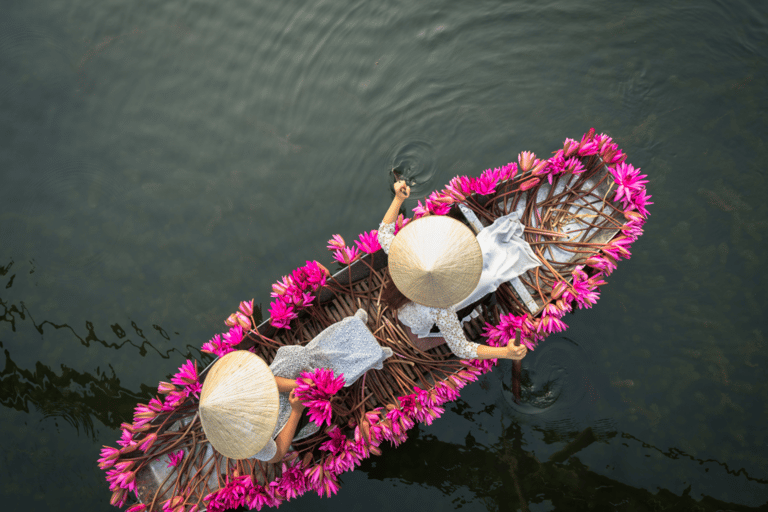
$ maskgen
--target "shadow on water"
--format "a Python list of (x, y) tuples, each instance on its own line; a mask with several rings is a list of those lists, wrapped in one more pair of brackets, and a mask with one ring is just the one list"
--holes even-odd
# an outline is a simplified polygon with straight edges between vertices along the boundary
[[(675, 450), (665, 452), (628, 434), (614, 431), (597, 434), (590, 426), (580, 432), (571, 432), (566, 446), (543, 462), (524, 448), (526, 444), (521, 427), (515, 422), (503, 429), (503, 434), (497, 442), (490, 446), (477, 444), (471, 433), (467, 434), (464, 446), (441, 441), (430, 435), (424, 435), (408, 440), (408, 450), (384, 449), (382, 457), (366, 460), (361, 468), (369, 477), (382, 480), (395, 479), (407, 484), (419, 484), (436, 488), (446, 495), (451, 495), (464, 486), (476, 495), (474, 500), (495, 511), (516, 510), (529, 511), (533, 505), (549, 502), (549, 510), (601, 510), (750, 511), (763, 509), (724, 502), (705, 495), (699, 501), (691, 497), (691, 485), (679, 496), (667, 489), (659, 488), (655, 493), (628, 485), (595, 472), (576, 457), (578, 453), (596, 442), (604, 443), (617, 436), (640, 443), (647, 449), (655, 450), (673, 459), (685, 456), (701, 463), (718, 461), (702, 461)], [(749, 477), (743, 470), (727, 472), (761, 483), (767, 482)], [(423, 471), (423, 464), (413, 459), (415, 454), (422, 460), (429, 460), (429, 471)], [(453, 501), (458, 509), (466, 502), (462, 497)], [(460, 399), (455, 406), (459, 409), (466, 408)]]
[[(9, 408), (30, 413), (30, 404), (39, 411), (44, 418), (61, 418), (77, 430), (94, 439), (96, 435), (94, 420), (101, 422), (106, 427), (117, 430), (122, 422), (131, 420), (133, 410), (137, 402), (149, 400), (156, 392), (156, 387), (142, 384), (139, 391), (124, 388), (111, 363), (107, 371), (96, 368), (93, 372), (79, 371), (62, 364), (60, 373), (39, 361), (32, 370), (21, 368), (13, 361), (7, 340), (0, 340), (0, 347), (4, 351), (5, 363), (0, 375), (0, 404)], [(73, 338), (86, 347), (98, 344), (106, 348), (119, 349), (132, 346), (142, 358), (150, 351), (167, 360), (174, 354), (174, 359), (181, 360), (187, 357), (194, 357), (205, 364), (211, 357), (190, 346), (185, 354), (176, 347), (161, 352), (149, 341), (135, 321), (129, 322), (140, 343), (133, 339), (118, 322), (109, 326), (120, 342), (111, 342), (97, 337), (93, 321), (85, 321), (86, 334), (79, 333), (67, 323), (57, 324), (47, 320), (37, 323), (23, 301), (12, 303), (0, 298), (0, 322), (6, 322), (13, 333), (17, 333), (17, 321), (29, 321), (42, 337), (48, 328), (69, 331)], [(12, 259), (8, 264), (0, 268), (0, 277), (10, 275), (4, 289), (12, 288), (16, 274), (11, 272), (14, 263)], [(158, 324), (151, 326), (166, 340), (171, 340), (170, 335)]]
[[(141, 342), (134, 341), (119, 323), (110, 324), (110, 329), (121, 342), (109, 342), (97, 336), (93, 322), (86, 320), (84, 325), (88, 334), (82, 335), (67, 323), (57, 324), (47, 320), (37, 323), (23, 301), (16, 303), (7, 302), (0, 296), (0, 307), (4, 308), (0, 316), (0, 321), (9, 323), (12, 331), (16, 333), (16, 321), (29, 319), (37, 332), (41, 335), (45, 334), (45, 325), (49, 326), (56, 330), (63, 329), (67, 330), (86, 347), (90, 347), (93, 342), (108, 348), (119, 349), (127, 345), (136, 348), (140, 356), (146, 356), (150, 350), (165, 359), (169, 359), (173, 353), (184, 355), (177, 348), (172, 348), (164, 352), (160, 351), (148, 340), (143, 331), (135, 321), (130, 321), (131, 327)], [(171, 340), (170, 335), (159, 325), (153, 323), (152, 327), (162, 337), (166, 340)], [(14, 261), (12, 260), (5, 266), (0, 268), (0, 277), (6, 276), (14, 265)], [(12, 274), (5, 287), (7, 289), (12, 287), (17, 274)], [(196, 358), (201, 359), (201, 353), (189, 345), (188, 350), (197, 352)]]

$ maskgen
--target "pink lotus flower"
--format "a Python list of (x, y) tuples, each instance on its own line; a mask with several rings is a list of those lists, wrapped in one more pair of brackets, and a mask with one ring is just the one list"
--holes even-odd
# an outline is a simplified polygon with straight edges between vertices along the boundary
[(314, 466), (316, 467), (305, 471), (305, 474), (308, 478), (308, 483), (311, 488), (316, 491), (321, 498), (324, 496), (329, 497), (337, 493), (339, 489), (338, 481), (335, 474), (326, 469), (321, 466)]
[(282, 276), (282, 280), (272, 285), (272, 290), (271, 297), (278, 297), (284, 295), (288, 289), (294, 286), (293, 282), (291, 277)]
[(282, 463), (282, 475), (278, 481), (278, 492), (288, 499), (292, 499), (301, 495), (306, 491), (307, 485), (306, 479), (301, 461), (297, 458), (292, 462), (288, 464)]
[(306, 279), (312, 291), (316, 291), (326, 285), (326, 277), (330, 274), (325, 267), (321, 265), (316, 261), (306, 261), (304, 268), (306, 272)]
[(336, 234), (327, 242), (328, 244), (327, 248), (330, 250), (342, 249), (347, 246), (344, 240), (340, 235)]
[(409, 395), (398, 397), (403, 413), (413, 419), (418, 419), (414, 416), (418, 414), (418, 404), (416, 400), (416, 394), (411, 394), (413, 395)]
[(606, 275), (610, 275), (612, 271), (616, 269), (616, 264), (614, 259), (610, 257), (606, 257), (598, 254), (593, 256), (586, 260), (585, 264), (589, 266), (597, 269), (601, 271)]
[(648, 201), (653, 196), (647, 195), (645, 190), (642, 190), (632, 197), (631, 204), (629, 209), (636, 209), (639, 213), (645, 217), (649, 216), (649, 213), (646, 207), (655, 203)]
[(172, 467), (176, 467), (180, 463), (184, 456), (184, 449), (168, 454), (169, 461), (167, 467), (171, 468)]
[(440, 405), (441, 404), (456, 400), (460, 396), (458, 391), (444, 381), (438, 383), (435, 387), (435, 391)]
[(112, 447), (104, 446), (100, 453), (101, 456), (98, 460), (98, 465), (100, 469), (105, 470), (113, 466), (118, 459), (120, 455), (119, 450)]
[(586, 169), (582, 163), (581, 160), (575, 157), (570, 157), (565, 163), (565, 171), (570, 172), (574, 174), (579, 174), (585, 171)]
[(233, 347), (241, 342), (243, 338), (243, 328), (239, 325), (235, 325), (237, 326), (232, 327), (228, 332), (222, 335), (222, 338), (225, 343), (231, 347)]
[(243, 312), (238, 311), (238, 312), (234, 314), (236, 321), (237, 325), (238, 325), (244, 329), (249, 330), (251, 329), (251, 321), (249, 317), (242, 313)]
[(566, 138), (564, 142), (563, 151), (562, 149), (563, 153), (566, 157), (570, 157), (577, 152), (579, 146), (579, 142), (575, 141), (574, 139)]
[(174, 391), (166, 396), (163, 408), (164, 411), (171, 411), (175, 409), (181, 405), (185, 400), (187, 396), (186, 391)]
[(334, 252), (334, 259), (340, 263), (344, 264), (349, 265), (360, 257), (360, 253), (358, 249), (354, 247), (344, 247), (335, 251)]
[(174, 391), (176, 391), (177, 388), (173, 385), (167, 382), (161, 381), (158, 386), (158, 392), (161, 394), (168, 394)]
[(160, 412), (162, 407), (162, 402), (156, 397), (149, 401), (148, 407), (152, 410), (156, 412)]
[(631, 256), (629, 249), (633, 240), (627, 237), (619, 237), (612, 240), (601, 249), (602, 252), (617, 261), (624, 259), (629, 259)]
[(139, 446), (139, 449), (144, 452), (147, 452), (152, 446), (157, 439), (157, 433), (151, 433), (145, 438)]
[(319, 368), (311, 372), (303, 372), (298, 380), (298, 386), (296, 390), (296, 395), (308, 409), (308, 415), (311, 421), (319, 425), (325, 424), (330, 425), (332, 414), (332, 408), (330, 402), (330, 398), (338, 392), (344, 385), (344, 381), (343, 374), (335, 377), (333, 371), (327, 369)]
[[(421, 200), (417, 201), (417, 206), (413, 208), (414, 216), (413, 218), (416, 219), (421, 218), (430, 214), (431, 213), (429, 210), (428, 205), (422, 205)], [(426, 199), (425, 202), (426, 204)]]
[(225, 325), (229, 327), (233, 327), (238, 324), (238, 320), (236, 314), (232, 313), (225, 321)]
[(623, 225), (621, 228), (623, 234), (634, 239), (636, 239), (642, 235), (643, 231), (642, 226), (644, 225), (644, 221), (639, 221), (631, 220)]
[(512, 179), (517, 174), (518, 170), (518, 166), (516, 162), (511, 162), (501, 167), (500, 174), (500, 180), (504, 181)]
[(598, 153), (599, 148), (599, 144), (594, 141), (595, 136), (595, 132), (594, 128), (591, 128), (590, 131), (583, 136), (578, 148), (577, 153), (580, 156), (586, 156)]
[(336, 455), (343, 449), (347, 441), (347, 439), (343, 432), (335, 424), (327, 433), (330, 439), (320, 445), (319, 449), (323, 451), (328, 451), (332, 454)]
[(133, 440), (133, 433), (126, 429), (121, 429), (121, 438), (117, 442), (117, 444), (124, 448), (131, 445), (137, 445)]
[(449, 183), (446, 188), (449, 194), (459, 201), (464, 201), (473, 191), (472, 180), (466, 176), (455, 176)]
[(170, 381), (173, 383), (180, 386), (187, 386), (198, 382), (197, 366), (196, 361), (188, 360), (179, 368), (179, 370)]
[(359, 249), (367, 254), (371, 254), (381, 250), (381, 246), (378, 240), (378, 230), (372, 230), (372, 231), (363, 233), (359, 235), (359, 239), (355, 241), (355, 242)]
[(520, 191), (525, 191), (530, 189), (536, 186), (540, 183), (540, 178), (530, 178), (522, 183), (520, 186)]
[(487, 195), (495, 193), (497, 185), (501, 179), (502, 173), (501, 168), (495, 168), (493, 169), (488, 169), (482, 173), (480, 177), (473, 181), (474, 191), (481, 195)]
[(249, 317), (253, 315), (254, 302), (254, 298), (249, 301), (242, 301), (240, 304), (239, 308), (241, 312), (245, 315)]
[(536, 157), (534, 153), (526, 151), (519, 153), (518, 157), (519, 167), (523, 173), (527, 172), (533, 167)]
[(290, 321), (298, 317), (292, 306), (287, 304), (283, 301), (278, 299), (270, 304), (270, 324), (278, 328), (283, 328), (290, 329)]
[(428, 199), (426, 202), (426, 206), (429, 211), (433, 214), (438, 215), (446, 215), (450, 210), (451, 206), (452, 205), (444, 202), (435, 202)]
[(221, 339), (221, 335), (217, 334), (210, 341), (206, 343), (201, 347), (201, 351), (214, 354), (220, 357), (234, 350), (227, 342)]
[(411, 218), (406, 218), (401, 214), (399, 214), (397, 219), (395, 223), (395, 227), (394, 234), (396, 235), (399, 231), (401, 229), (410, 222)]
[(644, 185), (649, 181), (641, 179), (648, 176), (639, 174), (640, 168), (636, 169), (631, 165), (622, 163), (610, 168), (609, 166), (609, 170), (613, 176), (617, 187), (616, 193), (613, 199), (615, 201), (621, 201), (625, 210), (631, 203), (632, 197), (644, 189)]
[(297, 289), (291, 289), (289, 293), (283, 296), (283, 301), (287, 304), (292, 304), (296, 311), (309, 306), (311, 304), (315, 297), (308, 292), (302, 292)]
[(110, 504), (114, 506), (121, 507), (123, 506), (127, 497), (127, 494), (124, 489), (117, 489), (112, 495), (110, 499)]

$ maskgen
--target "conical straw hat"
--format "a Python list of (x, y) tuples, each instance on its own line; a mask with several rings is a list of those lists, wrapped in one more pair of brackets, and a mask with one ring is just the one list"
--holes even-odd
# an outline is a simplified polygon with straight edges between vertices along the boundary
[(218, 360), (209, 371), (203, 385), (200, 397), (199, 409), (202, 426), (206, 436), (216, 450), (226, 457), (234, 459), (245, 459), (258, 453), (270, 440), (277, 422), (279, 407), (279, 397), (276, 381), (268, 365), (259, 357), (245, 350), (239, 350), (225, 355)]
[(447, 308), (468, 297), (478, 284), (483, 267), (482, 252), (475, 235), (469, 228), (457, 220), (446, 216), (427, 216), (410, 222), (403, 227), (393, 239), (389, 253), (389, 270), (395, 285), (400, 292), (414, 302), (431, 307)]

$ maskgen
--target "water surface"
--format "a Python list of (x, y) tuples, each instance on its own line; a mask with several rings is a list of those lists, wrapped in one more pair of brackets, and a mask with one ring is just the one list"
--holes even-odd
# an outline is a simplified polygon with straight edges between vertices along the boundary
[(344, 2), (126, 2), (6, 1), (0, 29), (0, 343), (6, 361), (2, 373), (2, 498), (12, 510), (105, 510), (110, 494), (95, 463), (101, 444), (114, 444), (120, 422), (130, 420), (132, 408), (216, 332), (242, 299), (268, 304), (270, 283), (310, 259), (331, 262), (324, 243), (335, 232), (350, 239), (377, 226), (390, 201), (387, 170), (403, 162), (412, 168), (417, 185), (408, 206), (458, 174), (473, 175), (516, 159), (526, 149), (545, 157), (568, 137), (578, 137), (591, 127), (615, 137), (633, 164), (651, 176), (652, 215), (630, 261), (620, 263), (595, 308), (568, 317), (569, 331), (550, 338), (524, 360), (526, 401), (519, 406), (510, 399), (508, 364), (469, 388), (439, 421), (350, 474), (342, 475), (342, 490), (331, 500), (308, 496), (282, 506), (288, 510), (394, 510), (404, 503), (427, 510), (618, 510), (669, 506), (745, 510), (768, 503), (768, 379), (764, 321), (768, 225), (766, 172), (768, 8), (759, 2)]

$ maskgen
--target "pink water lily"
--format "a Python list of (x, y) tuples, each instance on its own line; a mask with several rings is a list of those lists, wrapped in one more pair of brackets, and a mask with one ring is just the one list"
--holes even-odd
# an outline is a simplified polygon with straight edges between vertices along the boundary
[(307, 281), (313, 292), (326, 285), (326, 279), (329, 274), (328, 270), (326, 268), (316, 261), (306, 261), (306, 265), (304, 266)]
[(396, 235), (399, 231), (401, 229), (410, 222), (411, 219), (409, 218), (404, 217), (403, 214), (399, 214), (397, 220), (396, 218), (394, 234)]
[(580, 143), (575, 140), (570, 138), (566, 138), (564, 142), (563, 148), (563, 152), (564, 156), (569, 157), (573, 156), (578, 149)]
[(369, 232), (360, 234), (359, 239), (355, 241), (355, 242), (359, 249), (367, 254), (371, 254), (376, 252), (380, 250), (381, 246), (378, 240), (378, 230), (373, 230)]
[(239, 308), (241, 312), (245, 315), (249, 317), (254, 314), (253, 313), (254, 303), (254, 299), (249, 300), (251, 301), (242, 301), (240, 304)]
[(228, 332), (222, 335), (222, 339), (225, 343), (231, 347), (233, 347), (241, 342), (243, 338), (243, 328), (239, 325), (230, 328)]
[(647, 194), (645, 190), (639, 192), (633, 196), (631, 202), (630, 209), (636, 209), (639, 213), (645, 217), (647, 217), (649, 214), (647, 207), (648, 206), (655, 203), (648, 201), (652, 196)]
[(360, 251), (355, 247), (344, 247), (335, 251), (334, 252), (334, 259), (340, 263), (348, 265), (352, 263), (360, 257)]
[(455, 176), (446, 187), (447, 192), (458, 200), (463, 201), (473, 192), (472, 181), (468, 176)]
[(145, 439), (139, 444), (139, 449), (144, 452), (147, 452), (152, 446), (157, 439), (157, 433), (152, 433), (147, 435)]
[(644, 179), (647, 175), (640, 175), (640, 168), (636, 169), (630, 164), (621, 163), (613, 167), (608, 167), (614, 178), (617, 188), (613, 201), (621, 201), (625, 210), (631, 203), (633, 196), (645, 189), (644, 185), (649, 181)]
[(525, 173), (533, 167), (536, 157), (534, 153), (526, 151), (522, 151), (518, 156), (519, 167), (521, 171)]
[(414, 220), (428, 215), (431, 213), (425, 199), (425, 205), (422, 205), (421, 200), (417, 201), (417, 206), (413, 208), (414, 216)]
[(272, 285), (271, 297), (278, 297), (284, 295), (287, 291), (289, 289), (294, 286), (292, 278), (290, 277), (283, 276), (281, 280), (276, 283)]
[(201, 351), (217, 355), (219, 358), (234, 350), (226, 341), (222, 339), (220, 334), (216, 334), (212, 339), (207, 342), (201, 347)]
[(307, 488), (307, 482), (304, 473), (304, 469), (300, 460), (297, 458), (292, 462), (287, 464), (285, 463), (282, 464), (282, 475), (278, 482), (278, 492), (288, 499), (292, 499), (303, 494)]
[(327, 242), (328, 244), (327, 249), (331, 250), (341, 249), (347, 246), (343, 238), (340, 235), (336, 234)]
[(169, 461), (167, 467), (176, 467), (180, 463), (184, 456), (184, 450), (178, 450), (177, 452), (173, 452), (167, 455)]
[(500, 174), (500, 179), (504, 181), (512, 179), (517, 174), (518, 170), (518, 164), (515, 162), (511, 162), (501, 167)]
[(520, 186), (520, 191), (525, 191), (530, 189), (536, 186), (540, 183), (540, 179), (538, 178), (530, 178), (522, 183)]
[(288, 304), (283, 301), (278, 299), (270, 304), (270, 324), (276, 327), (290, 329), (290, 321), (299, 317), (294, 311), (293, 306)]

